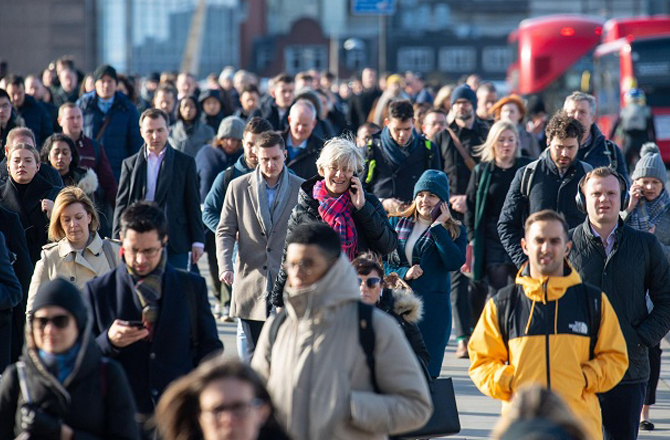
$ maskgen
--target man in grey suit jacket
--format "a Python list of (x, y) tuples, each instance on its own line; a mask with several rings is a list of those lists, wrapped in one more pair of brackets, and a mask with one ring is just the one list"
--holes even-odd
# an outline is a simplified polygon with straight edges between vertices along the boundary
[[(160, 109), (148, 109), (140, 116), (140, 131), (145, 143), (139, 152), (123, 161), (114, 215), (113, 237), (119, 238), (119, 220), (124, 210), (135, 201), (143, 200), (155, 202), (164, 212), (168, 220), (168, 262), (177, 268), (186, 269), (192, 264), (193, 268), (204, 252), (204, 230), (201, 218), (200, 201), (195, 163), (193, 158), (172, 148), (167, 141), (169, 133), (167, 114)], [(191, 252), (191, 262), (188, 261), (188, 252)]]
[[(232, 287), (231, 316), (240, 318), (247, 342), (247, 353), (241, 355), (251, 358), (266, 317), (266, 296), (271, 290), (280, 267), (287, 231), (289, 217), (298, 200), (299, 189), (303, 179), (290, 173), (285, 166), (286, 148), (283, 138), (275, 132), (264, 132), (258, 136), (255, 144), (258, 165), (255, 171), (232, 181), (227, 191), (216, 233), (216, 247), (221, 280)], [(237, 240), (238, 246), (235, 268), (233, 268), (233, 250)]]

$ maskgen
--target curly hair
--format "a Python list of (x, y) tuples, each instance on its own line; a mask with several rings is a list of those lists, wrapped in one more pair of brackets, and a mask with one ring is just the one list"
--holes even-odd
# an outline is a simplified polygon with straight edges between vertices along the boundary
[(580, 141), (584, 133), (584, 129), (580, 122), (570, 116), (563, 110), (558, 110), (551, 118), (546, 127), (545, 131), (547, 138), (547, 142), (550, 143), (552, 139), (556, 138), (563, 140), (567, 138), (576, 138)]

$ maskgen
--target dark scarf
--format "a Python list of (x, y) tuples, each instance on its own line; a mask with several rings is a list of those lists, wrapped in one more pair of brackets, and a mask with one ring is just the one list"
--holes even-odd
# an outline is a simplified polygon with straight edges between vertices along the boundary
[(386, 126), (381, 133), (381, 149), (385, 156), (392, 164), (396, 168), (400, 166), (415, 150), (418, 144), (419, 144), (420, 136), (413, 132), (412, 138), (407, 146), (401, 148), (392, 137), (389, 130)]
[[(163, 250), (160, 262), (156, 268), (150, 273), (143, 277), (139, 275), (127, 264), (127, 270), (134, 282), (134, 290), (138, 297), (143, 309), (142, 320), (152, 337), (155, 325), (157, 321), (159, 313), (159, 304), (162, 294), (162, 282), (167, 262), (166, 251)], [(144, 313), (145, 309), (152, 313)]]
[(318, 180), (314, 186), (312, 195), (319, 203), (318, 211), (322, 219), (339, 234), (341, 241), (341, 247), (350, 260), (355, 259), (357, 252), (357, 230), (351, 213), (353, 207), (349, 192), (347, 191), (337, 197), (332, 197), (328, 192), (324, 180)]
[(69, 349), (63, 353), (56, 354), (47, 352), (43, 350), (38, 350), (39, 357), (49, 372), (61, 383), (71, 374), (74, 369), (79, 351), (81, 347), (81, 342), (77, 342)]
[[(399, 249), (404, 249), (407, 241), (415, 225), (414, 217), (402, 217), (397, 224), (395, 228), (398, 234), (398, 242), (397, 251), (392, 253), (390, 257), (392, 263), (397, 266), (401, 266), (400, 257), (401, 253)], [(436, 245), (430, 233), (430, 227), (428, 227), (417, 240), (414, 246), (416, 252), (412, 252), (412, 261), (408, 263), (411, 265), (420, 264), (422, 256)]]
[(658, 220), (667, 210), (670, 206), (670, 195), (665, 188), (663, 189), (660, 195), (652, 201), (641, 200), (628, 217), (627, 220), (628, 225), (640, 231), (648, 231), (655, 225)]

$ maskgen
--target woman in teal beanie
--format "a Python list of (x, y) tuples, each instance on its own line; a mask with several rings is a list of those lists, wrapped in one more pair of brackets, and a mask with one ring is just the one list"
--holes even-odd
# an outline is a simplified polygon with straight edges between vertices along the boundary
[(449, 209), (449, 185), (446, 173), (436, 170), (427, 170), (422, 175), (414, 187), (413, 202), (407, 209), (391, 216), (390, 222), (398, 234), (398, 246), (387, 258), (384, 269), (387, 274), (394, 272), (408, 283), (415, 293), (423, 300), (425, 313), (418, 325), (430, 355), (429, 372), (432, 377), (439, 376), (446, 346), (451, 332), (452, 320), (450, 297), (450, 271), (459, 269), (465, 261), (465, 251), (467, 240), (465, 228), (461, 223), (453, 218)]

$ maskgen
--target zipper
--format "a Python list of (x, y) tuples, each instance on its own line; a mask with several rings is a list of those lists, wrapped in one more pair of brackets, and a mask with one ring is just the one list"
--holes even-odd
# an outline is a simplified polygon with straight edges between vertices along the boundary
[[(550, 320), (548, 320), (545, 313), (545, 348), (546, 370), (546, 375), (547, 389), (551, 391), (550, 359), (550, 346), (549, 342), (550, 328)], [(543, 289), (545, 300), (545, 308), (548, 312), (549, 309), (548, 304), (547, 288), (548, 278), (543, 284)]]

